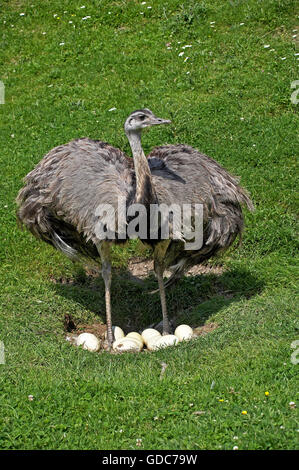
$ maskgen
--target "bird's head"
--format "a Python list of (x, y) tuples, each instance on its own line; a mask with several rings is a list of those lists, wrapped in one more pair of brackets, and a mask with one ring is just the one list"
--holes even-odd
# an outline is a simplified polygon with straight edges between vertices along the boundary
[(127, 119), (124, 126), (125, 131), (127, 134), (133, 132), (141, 132), (141, 130), (147, 127), (157, 125), (164, 124), (168, 124), (172, 121), (160, 118), (159, 118), (152, 113), (148, 108), (137, 110), (132, 112)]

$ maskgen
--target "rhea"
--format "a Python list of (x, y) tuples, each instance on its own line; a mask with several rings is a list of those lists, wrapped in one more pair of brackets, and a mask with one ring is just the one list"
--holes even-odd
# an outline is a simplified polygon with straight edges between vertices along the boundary
[[(109, 348), (113, 342), (111, 303), (111, 244), (122, 242), (116, 234), (114, 239), (99, 237), (97, 228), (99, 223), (98, 207), (102, 204), (108, 204), (113, 207), (116, 218), (121, 215), (117, 213), (119, 197), (124, 200), (127, 208), (136, 203), (141, 204), (149, 211), (152, 204), (189, 204), (193, 207), (197, 202), (203, 206), (203, 244), (198, 250), (186, 250), (184, 240), (177, 240), (170, 235), (168, 239), (146, 239), (141, 241), (150, 244), (153, 250), (154, 266), (160, 293), (163, 322), (163, 333), (168, 334), (170, 330), (167, 312), (165, 288), (178, 280), (190, 266), (201, 263), (222, 250), (227, 249), (242, 232), (244, 223), (241, 205), (245, 205), (252, 211), (253, 205), (246, 191), (238, 184), (238, 180), (214, 160), (188, 145), (169, 145), (155, 147), (146, 158), (141, 143), (141, 134), (143, 129), (150, 126), (169, 124), (169, 120), (156, 117), (150, 109), (140, 109), (131, 113), (125, 122), (124, 128), (132, 150), (133, 160), (125, 155), (122, 151), (104, 142), (87, 138), (78, 139), (52, 149), (25, 178), (25, 185), (20, 191), (17, 198), (18, 207), (17, 218), (37, 238), (49, 243), (72, 259), (91, 258), (101, 264), (105, 290), (107, 335)], [(164, 285), (163, 274), (167, 267), (173, 272), (169, 280)]]

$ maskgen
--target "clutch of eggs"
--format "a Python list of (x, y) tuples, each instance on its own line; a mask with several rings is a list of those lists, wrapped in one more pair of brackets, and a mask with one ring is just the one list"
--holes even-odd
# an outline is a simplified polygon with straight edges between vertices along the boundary
[[(148, 350), (153, 351), (175, 345), (179, 342), (190, 340), (194, 336), (192, 328), (185, 324), (184, 324), (177, 327), (173, 335), (162, 335), (159, 331), (152, 328), (147, 328), (140, 334), (137, 332), (129, 332), (126, 336), (121, 328), (117, 326), (113, 326), (114, 341), (113, 348), (116, 352), (139, 352), (146, 346)], [(98, 351), (101, 346), (101, 341), (94, 335), (90, 333), (82, 333), (72, 341), (78, 346), (82, 346), (85, 349), (91, 351)]]

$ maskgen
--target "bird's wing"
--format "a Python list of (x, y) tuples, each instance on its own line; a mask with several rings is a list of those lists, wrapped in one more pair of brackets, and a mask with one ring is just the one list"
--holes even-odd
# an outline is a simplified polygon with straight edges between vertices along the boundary
[(215, 205), (215, 198), (222, 203), (228, 202), (242, 205), (245, 204), (251, 211), (253, 208), (252, 202), (244, 189), (239, 186), (237, 178), (232, 175), (213, 159), (201, 153), (197, 150), (187, 145), (168, 145), (154, 148), (148, 156), (148, 161), (153, 177), (154, 184), (160, 186), (161, 183), (171, 194), (177, 202), (192, 203), (201, 201), (212, 207)]
[(51, 150), (25, 179), (26, 185), (19, 193), (18, 201), (21, 206), (19, 212), (20, 219), (26, 224), (26, 218), (35, 217), (34, 223), (40, 227), (44, 221), (46, 231), (48, 227), (46, 220), (37, 220), (37, 218), (48, 217), (68, 223), (88, 240), (97, 241), (95, 229), (99, 220), (98, 212), (100, 204), (109, 204), (117, 211), (119, 197), (127, 204), (134, 192), (134, 175), (132, 163), (124, 153), (104, 142), (84, 138), (75, 140)]
[(151, 169), (153, 181), (159, 201), (168, 204), (175, 203), (179, 205), (189, 203), (193, 209), (196, 204), (201, 204), (203, 211), (203, 238), (204, 244), (200, 252), (204, 249), (212, 253), (215, 249), (228, 247), (243, 230), (243, 218), (241, 205), (246, 205), (252, 211), (253, 205), (246, 191), (238, 184), (238, 180), (213, 159), (186, 145), (166, 145), (168, 146), (156, 147), (148, 156), (148, 161)]

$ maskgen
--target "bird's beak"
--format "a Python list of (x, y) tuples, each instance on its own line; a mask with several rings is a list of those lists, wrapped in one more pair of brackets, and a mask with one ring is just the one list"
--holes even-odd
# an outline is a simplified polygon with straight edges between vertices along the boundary
[(151, 125), (156, 125), (167, 124), (171, 124), (171, 121), (169, 120), (164, 119), (156, 117), (154, 117), (151, 121)]

